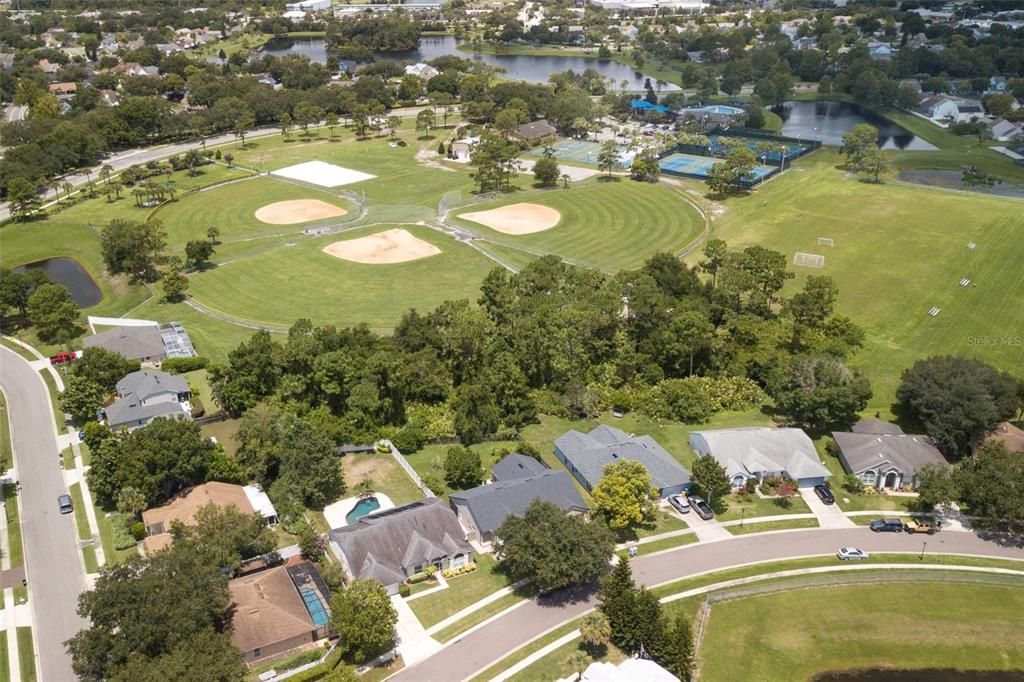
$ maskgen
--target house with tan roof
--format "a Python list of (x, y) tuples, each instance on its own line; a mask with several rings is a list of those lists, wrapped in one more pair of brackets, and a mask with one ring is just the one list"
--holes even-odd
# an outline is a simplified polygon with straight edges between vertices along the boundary
[(993, 430), (986, 435), (983, 442), (1001, 442), (1006, 445), (1010, 452), (1017, 452), (1024, 453), (1024, 430), (1009, 422), (1001, 422), (995, 426)]
[(164, 505), (144, 511), (142, 515), (147, 534), (143, 546), (148, 555), (167, 547), (172, 543), (171, 529), (174, 522), (179, 522), (185, 525), (194, 525), (196, 516), (199, 510), (207, 505), (231, 506), (246, 514), (260, 513), (271, 524), (277, 523), (277, 514), (261, 487), (257, 485), (243, 486), (221, 482), (211, 481), (191, 488)]
[(329, 619), (330, 592), (316, 568), (310, 562), (300, 561), (288, 566), (278, 566), (234, 579), (229, 582), (229, 591), (233, 612), (231, 638), (232, 644), (242, 652), (243, 660), (250, 665), (264, 662), (302, 647), (307, 647), (331, 635)]

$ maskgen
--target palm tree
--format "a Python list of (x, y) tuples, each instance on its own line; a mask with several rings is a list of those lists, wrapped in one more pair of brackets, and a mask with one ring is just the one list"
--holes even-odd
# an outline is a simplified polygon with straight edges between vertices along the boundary
[(563, 182), (563, 188), (568, 189), (570, 177), (568, 174), (567, 174), (562, 173), (561, 178)]
[(70, 182), (65, 182), (61, 184), (61, 188), (65, 193), (66, 199), (70, 200), (71, 194), (74, 188)]
[(611, 637), (611, 626), (606, 616), (602, 613), (598, 612), (594, 612), (584, 617), (580, 623), (580, 631), (581, 637), (586, 645), (593, 650), (596, 650), (607, 645)]
[(100, 177), (105, 183), (109, 185), (111, 176), (114, 170), (110, 164), (104, 164), (101, 168), (99, 173)]

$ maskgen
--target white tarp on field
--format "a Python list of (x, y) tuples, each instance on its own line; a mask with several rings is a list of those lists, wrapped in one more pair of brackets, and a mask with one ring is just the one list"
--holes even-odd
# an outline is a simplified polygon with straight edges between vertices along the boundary
[(321, 161), (311, 161), (272, 171), (270, 174), (330, 188), (351, 184), (375, 178), (376, 176)]

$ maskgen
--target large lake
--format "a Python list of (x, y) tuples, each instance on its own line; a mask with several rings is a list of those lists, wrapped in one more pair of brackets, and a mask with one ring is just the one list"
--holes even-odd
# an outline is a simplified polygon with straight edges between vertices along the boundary
[[(546, 83), (551, 74), (571, 69), (577, 72), (592, 68), (614, 82), (617, 90), (620, 83), (625, 80), (629, 90), (642, 90), (646, 76), (631, 67), (609, 60), (575, 56), (542, 56), (477, 54), (458, 50), (459, 41), (451, 36), (421, 37), (418, 50), (377, 55), (378, 59), (387, 59), (403, 62), (423, 62), (445, 55), (454, 55), (479, 61), (504, 69), (510, 78), (537, 83)], [(317, 62), (326, 63), (327, 49), (323, 39), (301, 39), (275, 38), (264, 44), (263, 51), (270, 55), (302, 54)], [(663, 91), (678, 90), (677, 86), (665, 85)]]
[(838, 146), (842, 144), (842, 137), (857, 124), (868, 123), (879, 130), (879, 142), (883, 149), (932, 150), (937, 148), (910, 132), (867, 109), (851, 103), (830, 101), (786, 102), (781, 106), (773, 109), (783, 120), (782, 135), (819, 140), (825, 144)]

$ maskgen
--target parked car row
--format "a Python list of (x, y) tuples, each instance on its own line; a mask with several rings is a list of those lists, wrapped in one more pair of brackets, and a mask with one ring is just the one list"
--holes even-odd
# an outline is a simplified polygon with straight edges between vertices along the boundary
[(691, 508), (695, 510), (698, 516), (705, 520), (710, 520), (714, 518), (714, 512), (708, 503), (698, 496), (692, 496), (688, 497), (682, 494), (678, 494), (668, 497), (668, 501), (672, 507), (682, 514), (686, 514), (690, 512)]
[(891, 532), (924, 533), (932, 535), (939, 530), (939, 524), (934, 522), (922, 519), (912, 519), (906, 522), (896, 518), (885, 518), (872, 521), (868, 526), (872, 531), (879, 532)]

